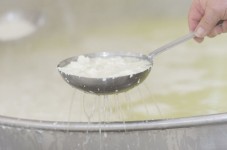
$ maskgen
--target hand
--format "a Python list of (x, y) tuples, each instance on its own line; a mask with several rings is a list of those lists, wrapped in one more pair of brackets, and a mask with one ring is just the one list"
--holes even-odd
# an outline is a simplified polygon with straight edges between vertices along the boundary
[[(204, 37), (208, 36), (209, 37), (214, 37), (219, 34), (227, 32), (227, 0), (193, 0), (189, 13), (188, 20), (189, 24), (189, 28), (191, 32), (195, 32), (196, 38), (194, 39), (198, 42), (202, 42), (204, 38)], [(223, 22), (220, 26), (216, 24), (221, 20), (223, 20)]]

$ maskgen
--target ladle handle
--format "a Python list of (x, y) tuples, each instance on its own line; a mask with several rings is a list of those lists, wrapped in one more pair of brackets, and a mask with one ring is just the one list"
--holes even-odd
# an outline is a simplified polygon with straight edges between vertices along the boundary
[(149, 57), (153, 59), (153, 57), (169, 49), (170, 48), (171, 48), (179, 44), (191, 39), (195, 37), (195, 36), (194, 32), (190, 32), (190, 33), (179, 38), (175, 40), (160, 47), (155, 50), (148, 55)]
[[(177, 39), (158, 48), (149, 54), (148, 53), (149, 58), (153, 59), (153, 57), (169, 49), (170, 48), (171, 48), (186, 41), (191, 39), (195, 37), (195, 36), (194, 32), (190, 32), (190, 33)], [(221, 25), (223, 24), (224, 20), (220, 20), (216, 25), (216, 26)]]

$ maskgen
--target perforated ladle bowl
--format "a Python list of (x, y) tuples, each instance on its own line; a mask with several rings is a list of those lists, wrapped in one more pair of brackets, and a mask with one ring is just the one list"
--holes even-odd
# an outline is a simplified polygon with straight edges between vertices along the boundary
[[(130, 74), (125, 76), (121, 76), (113, 78), (90, 78), (67, 74), (59, 70), (60, 73), (65, 81), (72, 86), (83, 91), (100, 95), (113, 94), (115, 94), (129, 90), (143, 82), (145, 80), (149, 73), (153, 64), (153, 61), (154, 57), (170, 48), (175, 46), (192, 38), (195, 37), (194, 33), (190, 33), (173, 41), (155, 50), (149, 54), (147, 55), (132, 53), (126, 53), (122, 52), (118, 53), (108, 52), (104, 52), (89, 54), (83, 55), (90, 58), (95, 58), (100, 57), (98, 58), (120, 57), (132, 57), (148, 61), (150, 62), (150, 67), (149, 67), (143, 71), (132, 75)], [(60, 68), (64, 67), (73, 61), (77, 61), (78, 57), (77, 55), (76, 57), (72, 57), (65, 60), (59, 63), (58, 68)]]

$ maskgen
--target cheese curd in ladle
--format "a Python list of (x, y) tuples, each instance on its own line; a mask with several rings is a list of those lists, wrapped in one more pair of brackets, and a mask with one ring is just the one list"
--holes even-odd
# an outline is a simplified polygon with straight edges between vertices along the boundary
[[(73, 58), (67, 59), (59, 63), (58, 67), (62, 67), (65, 69), (59, 68), (59, 70), (63, 78), (72, 86), (87, 92), (99, 94), (112, 94), (117, 93), (124, 92), (133, 88), (145, 80), (148, 75), (150, 71), (151, 65), (152, 67), (154, 57), (163, 52), (194, 37), (195, 37), (194, 33), (190, 33), (181, 37), (158, 48), (149, 54), (147, 55), (128, 53), (115, 53), (107, 52), (91, 54), (91, 59), (82, 56)], [(101, 78), (105, 79), (102, 81), (99, 79)], [(75, 65), (75, 60), (77, 60)], [(67, 68), (67, 64), (69, 65)]]
[(106, 57), (100, 57), (90, 58), (82, 55), (78, 57), (77, 61), (73, 61), (71, 62), (67, 65), (63, 67), (58, 67), (59, 71), (63, 72), (66, 74), (71, 75), (75, 75), (80, 77), (93, 78), (113, 78), (121, 76), (126, 76), (135, 74), (143, 71), (150, 68), (151, 67), (151, 63), (149, 61), (133, 57), (123, 57), (117, 56), (105, 58)]

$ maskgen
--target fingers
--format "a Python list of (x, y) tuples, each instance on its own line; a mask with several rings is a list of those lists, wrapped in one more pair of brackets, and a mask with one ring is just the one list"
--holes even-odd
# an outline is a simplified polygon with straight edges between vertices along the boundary
[[(190, 32), (194, 32), (200, 21), (203, 16), (204, 12), (202, 7), (201, 6), (200, 2), (197, 0), (193, 0), (192, 3), (192, 4), (189, 11), (188, 18), (188, 23)], [(193, 39), (199, 43), (200, 43), (205, 39), (203, 38), (196, 37)]]
[(189, 30), (192, 32), (194, 32), (201, 19), (203, 15), (201, 11), (202, 9), (200, 5), (197, 0), (193, 0), (192, 4), (190, 8), (188, 16), (188, 20)]
[(227, 21), (224, 21), (222, 24), (223, 33), (227, 33)]
[(207, 36), (211, 38), (212, 38), (222, 33), (223, 33), (222, 25), (219, 25), (215, 27), (214, 28)]
[(201, 38), (195, 37), (194, 40), (199, 43), (203, 42), (204, 38)]
[(214, 30), (213, 28), (211, 31), (207, 36), (211, 38), (212, 38), (218, 35), (223, 33), (227, 33), (227, 21), (223, 21), (223, 23), (219, 25), (218, 24), (215, 28), (214, 26)]
[(213, 36), (214, 36), (218, 33), (220, 32), (221, 28), (219, 27), (215, 27), (219, 20), (221, 19), (218, 14), (218, 10), (217, 10), (213, 8), (206, 8), (205, 13), (197, 27), (196, 26), (195, 33), (196, 37), (201, 38), (203, 38), (208, 35)]

